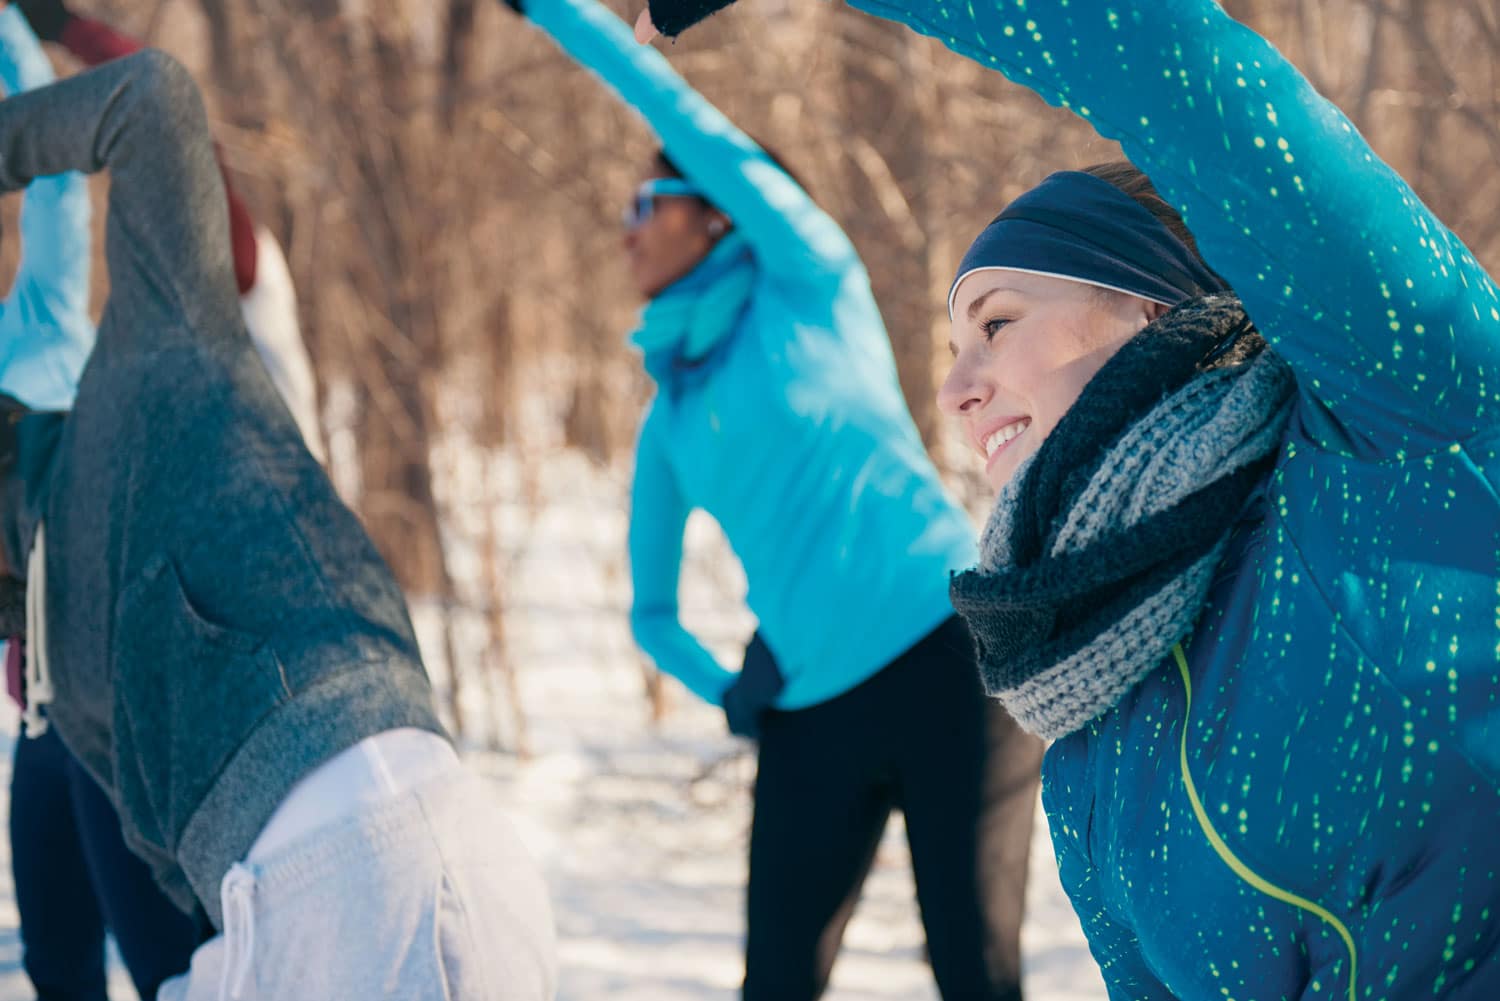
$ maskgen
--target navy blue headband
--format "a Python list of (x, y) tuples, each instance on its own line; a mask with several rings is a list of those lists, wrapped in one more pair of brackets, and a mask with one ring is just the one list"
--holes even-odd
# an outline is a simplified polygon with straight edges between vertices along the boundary
[(1052, 173), (1041, 184), (1013, 201), (975, 240), (962, 261), (949, 294), (950, 320), (958, 285), (968, 274), (988, 269), (1014, 270), (1070, 279), (1124, 292), (1171, 306), (1203, 294), (1228, 291), (1227, 284), (1199, 261), (1194, 253), (1141, 204), (1109, 182), (1079, 171)]

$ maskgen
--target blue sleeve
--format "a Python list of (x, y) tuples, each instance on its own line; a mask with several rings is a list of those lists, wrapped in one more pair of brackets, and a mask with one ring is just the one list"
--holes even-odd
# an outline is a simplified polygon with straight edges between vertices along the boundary
[(1262, 331), (1292, 366), (1329, 443), (1364, 454), (1439, 448), (1500, 421), (1500, 297), (1492, 280), (1460, 242), (1373, 152), (1344, 116), (1266, 41), (1226, 16), (1212, 0), (1070, 0), (990, 0), (981, 4), (934, 0), (850, 0), (860, 9), (907, 24), (1087, 119), (1102, 135), (1119, 140), (1129, 156), (1183, 214), (1209, 263), (1234, 286)]
[(633, 592), (631, 626), (638, 644), (660, 669), (676, 677), (694, 693), (712, 704), (722, 705), (723, 693), (734, 677), (679, 621), (677, 595), (683, 551), (683, 534), (691, 508), (678, 490), (672, 471), (648, 416), (638, 445), (632, 495), (628, 544)]
[(781, 278), (793, 279), (840, 274), (859, 263), (852, 245), (840, 227), (763, 150), (693, 89), (673, 69), (657, 50), (635, 43), (631, 30), (614, 14), (593, 0), (526, 0), (526, 15), (557, 42), (572, 59), (594, 72), (642, 116), (658, 136), (671, 159), (717, 208), (724, 212), (752, 246), (761, 267)]
[(7, 97), (52, 83), (55, 79), (54, 71), (43, 50), (41, 44), (16, 4), (7, 4), (0, 12), (0, 81)]
[[(90, 249), (90, 204), (85, 177), (75, 172), (34, 179), (24, 193), (20, 219), (21, 253), (11, 297), (25, 299), (29, 308), (67, 335), (88, 338), (91, 325), (88, 320)], [(12, 3), (0, 11), (0, 81), (8, 97), (55, 82), (54, 72), (39, 42), (20, 10)]]
[(1058, 864), (1061, 883), (1079, 919), (1091, 952), (1100, 969), (1111, 1001), (1175, 1001), (1175, 996), (1155, 976), (1146, 963), (1134, 932), (1117, 922), (1107, 913), (1098, 891), (1096, 874), (1081, 847), (1075, 840), (1077, 833), (1054, 820), (1052, 841)]

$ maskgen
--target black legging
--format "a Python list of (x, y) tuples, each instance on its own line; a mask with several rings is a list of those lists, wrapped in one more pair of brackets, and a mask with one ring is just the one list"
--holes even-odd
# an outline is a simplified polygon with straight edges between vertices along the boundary
[(176, 908), (156, 886), (146, 865), (126, 849), (116, 813), (103, 792), (50, 730), (38, 738), (19, 737), (13, 766), (10, 825), (17, 908), (21, 919), (24, 967), (41, 1001), (106, 1001), (105, 929), (112, 930), (139, 994), (150, 1001), (164, 979), (186, 971), (199, 937), (194, 922)]
[(892, 808), (903, 810), (932, 968), (943, 996), (950, 1001), (1017, 1001), (1021, 997), (1019, 939), (1028, 854), (1043, 744), (1023, 731), (980, 688), (971, 639), (955, 616), (862, 685), (824, 704), (798, 711), (767, 713), (763, 722), (750, 849), (746, 1001), (809, 1001), (824, 992), (842, 935)]

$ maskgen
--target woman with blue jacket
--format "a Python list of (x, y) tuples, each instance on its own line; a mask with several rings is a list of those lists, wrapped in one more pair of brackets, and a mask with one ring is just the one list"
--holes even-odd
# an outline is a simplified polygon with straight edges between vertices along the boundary
[[(1493, 998), (1500, 995), (1500, 613), (1500, 292), (1468, 250), (1273, 47), (1205, 0), (946, 3), (939, 0), (855, 0), (862, 9), (902, 21), (1070, 108), (1121, 144), (1150, 180), (1123, 167), (1056, 174), (1011, 204), (975, 241), (949, 294), (955, 362), (940, 403), (966, 426), (1000, 494), (976, 570), (955, 580), (954, 599), (976, 635), (987, 685), (1030, 730), (1054, 740), (1043, 765), (1044, 799), (1064, 882), (1115, 998)], [(700, 14), (661, 0), (652, 19), (678, 29)]]
[[(20, 258), (13, 283), (0, 308), (0, 391), (35, 409), (65, 410), (72, 404), (80, 374), (94, 342), (94, 328), (88, 312), (90, 291), (90, 204), (86, 178), (73, 172), (37, 180), (23, 195), (20, 222)], [(7, 97), (48, 84), (56, 78), (52, 67), (20, 9), (8, 5), (0, 11), (0, 81)]]
[[(527, 0), (525, 14), (643, 115), (664, 144), (634, 197), (625, 244), (635, 282), (648, 303), (633, 339), (659, 389), (639, 435), (629, 541), (634, 597), (632, 624), (641, 648), (700, 697), (726, 709), (732, 730), (760, 738), (750, 850), (746, 998), (794, 1001), (822, 993), (843, 931), (891, 808), (904, 810), (933, 968), (945, 998), (1019, 998), (1018, 933), (1040, 746), (984, 698), (975, 674), (971, 641), (947, 599), (948, 574), (974, 561), (972, 525), (940, 484), (900, 393), (893, 356), (863, 265), (842, 230), (775, 161), (686, 84), (656, 52), (634, 44), (627, 26), (593, 0)], [(692, 508), (706, 509), (722, 527), (747, 572), (748, 604), (760, 621), (739, 673), (727, 669), (679, 622), (677, 598), (684, 526)]]

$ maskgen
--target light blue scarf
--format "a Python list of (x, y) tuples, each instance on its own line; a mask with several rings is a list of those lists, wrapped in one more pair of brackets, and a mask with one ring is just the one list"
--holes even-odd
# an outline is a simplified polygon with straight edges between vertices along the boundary
[(670, 379), (675, 371), (701, 368), (717, 348), (723, 344), (738, 325), (747, 307), (755, 279), (755, 263), (748, 243), (735, 232), (728, 233), (691, 272), (664, 290), (643, 309), (640, 325), (630, 338), (630, 343), (643, 352), (647, 371), (660, 385)]

